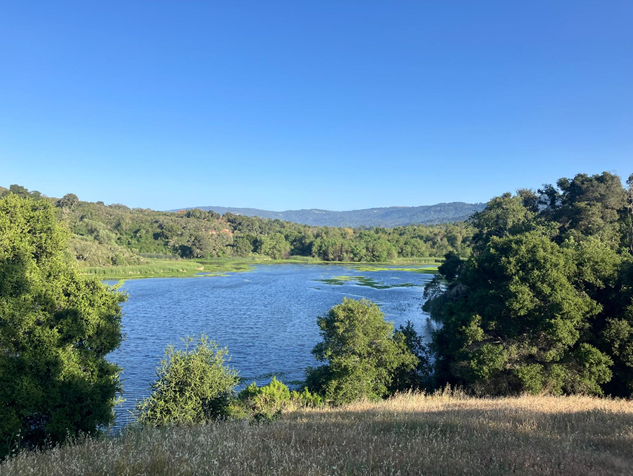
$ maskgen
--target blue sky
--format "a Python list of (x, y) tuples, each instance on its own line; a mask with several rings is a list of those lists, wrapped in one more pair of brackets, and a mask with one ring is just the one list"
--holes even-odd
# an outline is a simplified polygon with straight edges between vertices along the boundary
[(616, 172), (626, 178), (633, 170), (633, 1), (469, 0), (278, 0), (68, 1), (40, 2), (5, 0), (0, 5), (0, 186), (18, 183), (56, 197), (72, 191), (82, 199), (161, 209), (200, 205), (245, 206), (278, 210), (308, 208), (341, 210), (395, 205), (410, 206), (449, 201), (478, 202), (521, 187), (533, 187), (578, 173)]

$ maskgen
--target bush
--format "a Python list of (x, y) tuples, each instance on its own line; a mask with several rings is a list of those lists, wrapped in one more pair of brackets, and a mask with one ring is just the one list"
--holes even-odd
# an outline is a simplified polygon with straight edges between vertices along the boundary
[(264, 386), (260, 387), (254, 382), (242, 390), (238, 395), (239, 408), (233, 408), (233, 416), (245, 418), (251, 418), (257, 421), (270, 421), (275, 419), (281, 415), (286, 410), (299, 407), (313, 407), (320, 406), (324, 403), (321, 397), (312, 393), (306, 388), (301, 392), (290, 391), (286, 385), (282, 382), (273, 377), (270, 383)]
[(321, 396), (315, 393), (310, 392), (308, 388), (305, 386), (303, 392), (291, 391), (291, 399), (297, 406), (302, 407), (306, 407), (311, 408), (323, 406), (325, 402)]
[(271, 420), (279, 416), (291, 403), (291, 393), (287, 386), (273, 377), (270, 383), (264, 386), (260, 387), (254, 382), (242, 390), (238, 395), (238, 399), (247, 413), (256, 420)]
[(415, 369), (420, 360), (408, 349), (404, 338), (394, 338), (394, 324), (384, 321), (384, 315), (376, 304), (364, 299), (360, 301), (344, 298), (342, 304), (333, 307), (327, 315), (319, 317), (318, 321), (323, 341), (316, 345), (312, 351), (317, 360), (328, 363), (320, 367), (307, 369), (307, 381), (309, 389), (321, 394), (327, 399), (336, 404), (349, 403), (362, 398), (373, 399), (384, 397), (389, 394), (389, 388), (397, 374)]
[(177, 350), (172, 346), (168, 346), (157, 370), (157, 379), (153, 385), (151, 395), (138, 404), (136, 409), (138, 422), (145, 425), (194, 424), (218, 418), (226, 417), (234, 388), (238, 380), (236, 371), (227, 366), (227, 348), (220, 349), (215, 342), (203, 334), (192, 349), (193, 338), (185, 339), (185, 350)]

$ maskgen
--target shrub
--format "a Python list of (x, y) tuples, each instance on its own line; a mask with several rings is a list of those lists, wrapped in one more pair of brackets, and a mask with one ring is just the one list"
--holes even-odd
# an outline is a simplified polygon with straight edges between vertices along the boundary
[(288, 409), (299, 407), (314, 407), (322, 405), (323, 401), (321, 397), (312, 393), (306, 388), (301, 392), (290, 391), (286, 385), (282, 382), (273, 377), (269, 384), (260, 387), (254, 382), (242, 390), (238, 395), (238, 400), (240, 408), (233, 408), (233, 417), (251, 418), (257, 421), (269, 421), (275, 419)]
[(319, 407), (324, 405), (324, 401), (322, 397), (315, 393), (310, 392), (308, 388), (305, 386), (302, 392), (294, 391), (291, 392), (291, 399), (296, 406), (303, 407), (311, 407), (309, 408)]
[(153, 383), (151, 395), (138, 404), (136, 409), (138, 422), (146, 425), (193, 424), (227, 416), (230, 400), (237, 381), (237, 372), (227, 365), (228, 350), (219, 348), (215, 342), (203, 334), (192, 349), (193, 338), (185, 339), (185, 349), (177, 350), (172, 346), (168, 346), (157, 370), (157, 380)]
[(281, 415), (282, 411), (291, 404), (291, 393), (287, 386), (273, 376), (271, 382), (264, 386), (260, 387), (254, 382), (245, 388), (238, 394), (238, 398), (247, 414), (256, 420), (271, 420)]

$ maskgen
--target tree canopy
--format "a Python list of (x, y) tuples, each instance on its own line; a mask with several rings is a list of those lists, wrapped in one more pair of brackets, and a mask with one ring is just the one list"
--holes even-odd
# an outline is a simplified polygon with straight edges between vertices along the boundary
[(442, 325), (433, 335), (432, 348), (435, 354), (436, 381), (464, 385), (480, 393), (503, 394), (526, 392), (577, 393), (633, 395), (633, 291), (632, 258), (629, 244), (630, 211), (627, 192), (616, 175), (605, 173), (593, 176), (580, 174), (571, 179), (559, 179), (557, 186), (545, 185), (538, 193), (524, 190), (513, 196), (508, 194), (492, 199), (484, 210), (473, 217), (471, 222), (475, 228), (473, 256), (461, 264), (452, 256), (440, 268), (440, 276), (427, 285), (425, 309)]
[(364, 299), (359, 301), (345, 298), (342, 303), (332, 308), (327, 315), (319, 317), (317, 321), (321, 331), (322, 341), (316, 345), (312, 351), (318, 361), (326, 363), (322, 366), (308, 369), (307, 374), (308, 387), (312, 390), (323, 394), (325, 398), (336, 403), (348, 403), (361, 398), (377, 398), (386, 396), (397, 372), (414, 370), (419, 361), (408, 347), (403, 334), (394, 334), (393, 324), (385, 321), (384, 316), (376, 304)]
[(0, 445), (0, 456), (16, 445), (38, 445), (45, 441), (54, 443), (81, 432), (94, 432), (112, 421), (116, 392), (120, 389), (117, 366), (107, 361), (104, 356), (118, 347), (121, 340), (121, 303), (125, 297), (96, 280), (81, 276), (75, 266), (69, 262), (67, 250), (68, 232), (56, 218), (53, 208), (48, 201), (22, 194), (10, 193), (0, 199)]
[[(470, 253), (471, 227), (462, 222), (433, 225), (414, 225), (391, 228), (344, 228), (308, 226), (279, 220), (239, 215), (228, 212), (222, 216), (212, 211), (193, 209), (175, 213), (136, 208), (132, 209), (120, 204), (106, 205), (102, 202), (91, 203), (80, 200), (75, 194), (69, 193), (60, 199), (44, 198), (54, 205), (58, 219), (65, 222), (71, 232), (69, 243), (71, 252), (80, 264), (96, 267), (139, 264), (147, 258), (169, 258), (204, 259), (233, 256), (251, 256), (281, 259), (296, 256), (310, 257), (326, 261), (383, 262), (398, 258), (437, 257), (451, 251), (465, 257)], [(30, 192), (20, 185), (12, 185), (0, 193), (40, 197), (39, 192)]]

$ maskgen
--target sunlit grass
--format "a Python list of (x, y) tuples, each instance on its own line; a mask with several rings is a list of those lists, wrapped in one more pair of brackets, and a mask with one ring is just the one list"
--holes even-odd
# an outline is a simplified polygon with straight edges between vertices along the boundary
[(285, 414), (278, 421), (261, 425), (250, 425), (245, 422), (226, 422), (202, 426), (130, 431), (120, 438), (90, 439), (65, 447), (34, 453), (24, 453), (0, 465), (2, 475), (183, 475), (187, 474), (248, 475), (252, 474), (277, 475), (425, 475), (500, 475), (511, 474), (550, 475), (606, 475), (631, 474), (633, 467), (633, 403), (629, 401), (583, 397), (529, 397), (494, 399), (478, 399), (445, 393), (433, 396), (404, 395), (379, 403), (359, 403), (341, 408), (299, 410)]
[(214, 264), (188, 260), (148, 260), (146, 264), (124, 266), (102, 267), (90, 267), (82, 268), (82, 272), (88, 275), (95, 276), (101, 279), (126, 279), (160, 277), (188, 277), (198, 275), (218, 275), (227, 273), (247, 271), (253, 268), (251, 265), (246, 263), (218, 263)]
[[(87, 275), (95, 276), (101, 279), (125, 279), (163, 277), (189, 277), (202, 274), (207, 275), (222, 275), (228, 273), (250, 271), (256, 264), (304, 264), (327, 265), (341, 265), (350, 266), (359, 271), (404, 271), (431, 274), (437, 273), (437, 266), (431, 262), (426, 264), (420, 263), (407, 267), (396, 267), (392, 264), (386, 263), (327, 262), (309, 257), (292, 257), (288, 259), (276, 260), (264, 257), (232, 257), (227, 258), (184, 260), (172, 260), (145, 258), (145, 263), (134, 265), (99, 267), (82, 267), (81, 271)], [(425, 258), (425, 260), (434, 260), (437, 258)], [(401, 266), (405, 264), (401, 262), (397, 263)]]

